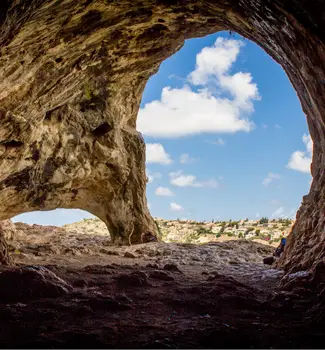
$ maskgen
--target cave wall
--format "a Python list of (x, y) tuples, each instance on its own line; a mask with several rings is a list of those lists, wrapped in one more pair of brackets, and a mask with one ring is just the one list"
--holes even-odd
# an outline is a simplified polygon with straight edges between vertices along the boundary
[(256, 42), (282, 66), (297, 92), (306, 116), (314, 146), (312, 169), (313, 180), (309, 194), (304, 198), (285, 252), (278, 265), (289, 270), (310, 268), (324, 259), (325, 247), (324, 217), (325, 207), (324, 185), (325, 181), (325, 124), (325, 47), (324, 43), (325, 19), (323, 1), (291, 0), (141, 0), (42, 0), (3, 0), (0, 6), (0, 194), (0, 219), (6, 219), (22, 212), (58, 208), (78, 208), (87, 210), (105, 221), (115, 241), (123, 243), (139, 242), (144, 231), (156, 235), (155, 224), (148, 211), (145, 195), (145, 151), (143, 139), (135, 128), (137, 114), (143, 90), (148, 78), (157, 71), (161, 62), (181, 48), (185, 39), (202, 36), (222, 30), (232, 30)]

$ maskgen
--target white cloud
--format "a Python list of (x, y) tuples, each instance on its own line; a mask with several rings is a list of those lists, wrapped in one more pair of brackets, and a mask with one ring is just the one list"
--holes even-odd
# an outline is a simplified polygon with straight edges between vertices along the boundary
[(170, 209), (173, 211), (180, 211), (184, 210), (182, 206), (174, 202), (171, 202), (170, 205)]
[(240, 47), (243, 46), (243, 42), (236, 40), (230, 40), (222, 38), (218, 38), (212, 47), (207, 47), (203, 48), (196, 58), (196, 66), (194, 71), (190, 73), (189, 78), (192, 83), (196, 85), (202, 85), (207, 84), (211, 77), (216, 76), (221, 76), (230, 69), (231, 65), (235, 62), (240, 50)]
[(312, 160), (313, 144), (312, 140), (309, 134), (304, 134), (302, 140), (306, 147), (306, 151), (295, 151), (291, 156), (287, 165), (288, 168), (302, 172), (306, 173), (310, 173), (310, 165)]
[(279, 218), (284, 217), (284, 207), (280, 207), (278, 208), (272, 213), (271, 217), (274, 218)]
[(171, 179), (170, 178), (170, 183), (175, 186), (182, 187), (205, 187), (216, 188), (218, 187), (218, 183), (215, 179), (211, 179), (206, 181), (201, 182), (197, 181), (197, 180), (196, 176), (189, 174), (185, 174), (184, 175), (182, 171), (178, 171), (176, 172), (172, 172), (169, 174)]
[[(196, 91), (186, 84), (181, 88), (163, 87), (160, 99), (146, 104), (139, 112), (137, 124), (138, 130), (147, 135), (157, 137), (177, 137), (202, 133), (214, 133), (218, 132), (231, 133), (242, 131), (249, 132), (254, 125), (245, 115), (254, 111), (253, 101), (259, 99), (258, 89), (249, 73), (240, 72), (230, 75), (229, 70), (236, 59), (240, 49), (243, 44), (241, 41), (218, 38), (213, 46), (204, 48), (197, 56), (195, 70), (189, 74), (188, 79), (190, 84), (202, 86)], [(227, 97), (221, 97), (224, 93)]]
[(291, 157), (288, 164), (288, 168), (302, 172), (306, 173), (310, 173), (310, 168), (311, 158), (310, 158), (307, 156), (306, 156), (305, 152), (299, 151), (295, 151), (291, 156)]
[(158, 179), (162, 177), (161, 173), (157, 172), (153, 173), (149, 172), (151, 171), (147, 169), (146, 171), (148, 180), (148, 183), (152, 183), (155, 179)]
[(225, 142), (223, 138), (219, 137), (217, 138), (213, 141), (206, 141), (207, 143), (220, 146), (224, 146), (225, 144)]
[(269, 172), (267, 176), (262, 182), (262, 183), (264, 186), (268, 186), (269, 184), (275, 180), (276, 180), (280, 179), (280, 175), (275, 173)]
[(167, 165), (171, 163), (172, 163), (172, 161), (169, 154), (167, 153), (162, 145), (158, 143), (149, 144), (151, 143), (147, 144), (146, 145), (146, 159), (147, 163), (157, 163)]
[(162, 186), (156, 188), (158, 189), (155, 190), (155, 194), (158, 196), (173, 196), (174, 194), (170, 189), (166, 187), (160, 187)]
[(190, 155), (186, 153), (182, 153), (184, 154), (181, 154), (180, 159), (180, 163), (183, 164), (191, 163), (195, 161), (195, 158), (190, 157)]
[(196, 187), (201, 187), (199, 183), (196, 183), (196, 177), (193, 175), (180, 175), (176, 177), (173, 177), (170, 182), (174, 185), (176, 186), (183, 187), (189, 187), (187, 186)]

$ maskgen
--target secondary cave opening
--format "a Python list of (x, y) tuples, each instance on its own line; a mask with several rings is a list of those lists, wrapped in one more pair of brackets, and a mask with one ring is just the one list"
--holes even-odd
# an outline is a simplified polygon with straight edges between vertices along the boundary
[(303, 196), (309, 191), (311, 181), (310, 166), (312, 155), (312, 143), (303, 111), (296, 93), (282, 67), (277, 63), (258, 45), (234, 32), (223, 31), (201, 38), (187, 40), (180, 50), (162, 63), (157, 73), (150, 78), (144, 91), (136, 129), (144, 135), (146, 145), (147, 197), (151, 213), (155, 217), (162, 237), (167, 242), (199, 243), (241, 239), (247, 239), (275, 246), (290, 232)]
[(103, 221), (91, 214), (83, 210), (77, 209), (57, 209), (50, 211), (37, 211), (18, 215), (10, 220), (5, 221), (1, 223), (1, 228), (8, 245), (9, 250), (9, 254), (14, 263), (31, 264), (39, 264), (60, 263), (64, 265), (70, 265), (74, 260), (78, 261), (78, 257), (97, 256), (107, 253), (107, 247), (112, 245), (111, 238), (107, 227)]

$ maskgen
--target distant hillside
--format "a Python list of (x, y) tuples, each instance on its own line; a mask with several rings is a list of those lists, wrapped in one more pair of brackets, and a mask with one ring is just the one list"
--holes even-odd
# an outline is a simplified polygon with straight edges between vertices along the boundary
[[(183, 243), (193, 243), (220, 242), (229, 240), (240, 239), (252, 240), (264, 244), (277, 246), (281, 238), (287, 236), (294, 222), (293, 220), (285, 219), (269, 220), (265, 218), (258, 220), (221, 221), (211, 222), (199, 222), (188, 220), (167, 220), (159, 218), (154, 218), (160, 231), (160, 237), (164, 242)], [(109, 235), (106, 225), (100, 219), (85, 219), (79, 222), (62, 226), (65, 230), (82, 234), (89, 234), (105, 236)]]

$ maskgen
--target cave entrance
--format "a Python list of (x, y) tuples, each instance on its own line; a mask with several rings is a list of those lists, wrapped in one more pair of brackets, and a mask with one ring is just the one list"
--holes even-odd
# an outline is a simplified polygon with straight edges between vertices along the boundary
[(32, 225), (33, 224), (48, 226), (62, 226), (75, 223), (84, 219), (91, 219), (96, 217), (86, 211), (78, 209), (63, 209), (59, 208), (54, 210), (48, 211), (36, 211), (20, 214), (12, 218), (12, 222), (21, 222)]
[(312, 155), (312, 144), (305, 117), (296, 93), (282, 67), (255, 43), (235, 33), (223, 31), (203, 38), (187, 40), (183, 48), (162, 63), (158, 72), (148, 82), (145, 89), (138, 118), (137, 129), (144, 135), (147, 147), (147, 196), (151, 212), (155, 217), (164, 241), (173, 242), (200, 243), (244, 238), (276, 246), (282, 237), (287, 236), (294, 222), (295, 215), (303, 196), (308, 192), (311, 181), (310, 166)]
[(80, 261), (79, 257), (87, 262), (87, 257), (98, 256), (107, 253), (107, 247), (111, 245), (111, 238), (105, 223), (93, 215), (85, 211), (77, 209), (58, 209), (50, 211), (38, 211), (21, 214), (15, 217), (10, 221), (3, 222), (1, 226), (5, 234), (9, 248), (10, 255), (13, 259), (15, 263), (32, 264), (46, 264), (57, 263), (67, 265), (74, 261)]

